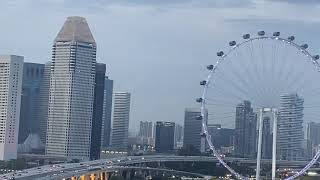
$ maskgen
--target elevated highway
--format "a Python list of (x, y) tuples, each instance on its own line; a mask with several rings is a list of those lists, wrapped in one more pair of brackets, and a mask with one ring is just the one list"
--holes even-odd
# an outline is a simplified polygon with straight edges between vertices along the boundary
[[(69, 163), (53, 165), (47, 165), (43, 166), (10, 173), (6, 174), (0, 175), (0, 179), (9, 179), (13, 177), (18, 180), (18, 179), (29, 180), (38, 179), (53, 178), (58, 177), (55, 179), (69, 178), (74, 175), (84, 174), (92, 172), (97, 172), (102, 171), (109, 172), (113, 172), (130, 166), (131, 167), (138, 164), (142, 164), (156, 162), (160, 163), (163, 162), (214, 162), (218, 163), (218, 161), (215, 157), (199, 156), (192, 156), (156, 155), (151, 156), (132, 156), (122, 157), (107, 159), (103, 159), (78, 163)], [(278, 161), (277, 164), (278, 167), (293, 168), (298, 168), (304, 166), (308, 161)], [(246, 165), (254, 165), (256, 162), (256, 160), (240, 158), (234, 158), (226, 157), (224, 161), (231, 163), (236, 163)], [(261, 163), (264, 164), (271, 164), (271, 160), (262, 160)]]

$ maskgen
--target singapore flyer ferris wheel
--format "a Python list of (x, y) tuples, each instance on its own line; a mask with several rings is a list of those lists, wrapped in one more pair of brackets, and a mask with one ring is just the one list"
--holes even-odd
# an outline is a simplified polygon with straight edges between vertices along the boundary
[[(308, 150), (303, 147), (304, 141), (305, 125), (310, 122), (320, 122), (320, 85), (319, 80), (320, 72), (319, 55), (312, 55), (308, 49), (308, 44), (298, 43), (295, 37), (290, 35), (286, 38), (281, 37), (279, 32), (275, 32), (269, 35), (265, 31), (260, 31), (254, 37), (249, 34), (243, 34), (241, 42), (233, 40), (229, 42), (227, 47), (217, 53), (218, 60), (207, 66), (208, 77), (199, 83), (203, 88), (202, 96), (196, 99), (201, 106), (201, 115), (196, 118), (202, 121), (202, 129), (201, 136), (206, 139), (208, 146), (222, 165), (226, 168), (238, 179), (250, 179), (233, 170), (223, 159), (219, 150), (214, 146), (215, 137), (210, 132), (208, 125), (218, 123), (225, 127), (234, 128), (234, 152), (235, 157), (252, 158), (257, 159), (256, 179), (260, 179), (260, 163), (262, 158), (269, 157), (272, 161), (272, 179), (276, 179), (276, 165), (279, 160), (296, 161), (311, 159), (302, 169), (282, 179), (292, 180), (302, 175), (317, 162), (320, 152), (313, 152), (310, 158), (305, 157)], [(269, 146), (265, 142), (268, 135), (271, 139)]]

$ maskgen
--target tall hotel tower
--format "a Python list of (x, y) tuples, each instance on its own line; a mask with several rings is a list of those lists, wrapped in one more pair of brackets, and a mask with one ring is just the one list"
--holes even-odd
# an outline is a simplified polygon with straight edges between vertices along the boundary
[(22, 82), (23, 70), (23, 57), (19, 56), (9, 55), (0, 56), (0, 111), (1, 116), (0, 117), (0, 160), (5, 160), (16, 159), (17, 157), (18, 134), (19, 128), (20, 109), (21, 99)]
[(304, 137), (303, 128), (303, 111), (304, 107), (303, 106), (304, 100), (296, 94), (285, 94), (280, 97), (280, 103), (278, 119), (277, 152), (278, 157), (283, 160), (301, 160), (302, 156), (302, 149)]
[(115, 92), (114, 97), (114, 103), (113, 118), (112, 139), (111, 145), (113, 149), (118, 150), (127, 150), (128, 142), (129, 119), (130, 109), (130, 93), (124, 92)]
[(90, 156), (90, 147), (93, 112), (94, 89), (95, 77), (96, 55), (96, 44), (88, 25), (85, 19), (81, 17), (68, 17), (62, 28), (55, 39), (53, 43), (50, 85), (48, 115), (46, 148), (46, 154), (59, 157), (64, 157), (68, 159), (73, 159), (88, 160)]

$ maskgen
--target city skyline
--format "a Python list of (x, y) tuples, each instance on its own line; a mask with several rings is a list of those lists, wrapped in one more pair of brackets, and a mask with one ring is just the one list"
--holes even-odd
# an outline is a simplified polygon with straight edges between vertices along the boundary
[[(194, 102), (194, 97), (198, 96), (200, 89), (196, 86), (190, 86), (190, 84), (197, 84), (199, 79), (203, 78), (204, 74), (199, 73), (215, 56), (215, 51), (219, 49), (231, 39), (237, 38), (236, 34), (241, 34), (245, 32), (253, 33), (258, 29), (264, 29), (271, 32), (275, 29), (285, 33), (300, 35), (299, 39), (312, 39), (318, 35), (315, 27), (320, 26), (319, 21), (316, 17), (318, 7), (316, 2), (306, 1), (302, 2), (268, 1), (260, 2), (247, 0), (235, 2), (218, 0), (216, 4), (207, 0), (197, 1), (188, 0), (184, 3), (173, 1), (165, 1), (139, 2), (127, 5), (126, 1), (105, 3), (97, 0), (91, 4), (92, 9), (87, 8), (80, 2), (75, 7), (66, 1), (55, 1), (39, 2), (35, 0), (17, 3), (16, 1), (2, 2), (3, 8), (1, 19), (4, 23), (0, 33), (5, 35), (2, 40), (9, 42), (4, 45), (0, 45), (1, 54), (16, 54), (25, 56), (26, 62), (33, 61), (39, 63), (44, 63), (50, 60), (52, 40), (67, 16), (74, 15), (84, 16), (91, 23), (92, 29), (100, 44), (97, 56), (100, 62), (107, 64), (108, 74), (115, 82), (115, 90), (131, 92), (134, 105), (132, 112), (130, 128), (138, 129), (139, 120), (158, 121), (167, 120), (182, 123), (184, 107), (199, 107)], [(17, 10), (23, 15), (32, 21), (23, 22), (24, 28), (23, 32), (19, 30), (21, 26), (20, 18), (14, 16)], [(160, 102), (152, 107), (144, 107), (148, 102), (145, 98)], [(181, 98), (174, 97), (169, 95), (185, 89), (190, 90), (180, 93)], [(272, 5), (279, 7), (274, 14), (268, 14), (268, 9), (271, 9)], [(135, 75), (135, 81), (128, 80), (124, 72)], [(315, 40), (309, 45), (315, 50), (320, 48)], [(167, 73), (163, 75), (160, 70), (154, 71), (152, 67), (159, 67), (159, 69), (166, 69)], [(170, 86), (173, 90), (168, 91), (156, 88)], [(296, 11), (305, 13), (298, 17), (293, 15)], [(163, 109), (167, 114), (156, 113), (158, 109)], [(155, 92), (165, 98), (152, 97)], [(34, 9), (43, 9), (44, 16)], [(145, 88), (150, 88), (150, 92), (144, 92)], [(176, 102), (168, 105), (167, 101)], [(302, 22), (303, 26), (295, 26)], [(194, 13), (200, 16), (195, 18)], [(55, 7), (61, 11), (56, 12)], [(9, 16), (11, 21), (6, 21)], [(154, 38), (150, 33), (155, 33)], [(130, 32), (126, 29), (130, 26)], [(252, 17), (253, 12), (257, 15)], [(179, 68), (184, 70), (178, 72)]]
[(208, 178), (217, 177), (225, 179), (279, 179), (291, 180), (298, 178), (320, 177), (320, 172), (315, 171), (319, 167), (320, 151), (320, 85), (319, 81), (320, 63), (318, 28), (320, 28), (320, 0), (108, 0), (77, 1), (65, 0), (12, 0), (1, 2), (0, 21), (3, 25), (0, 29), (1, 40), (0, 49), (0, 153), (1, 168), (0, 179), (36, 179), (40, 178), (67, 179), (109, 179), (115, 177), (127, 179), (143, 178), (152, 179), (156, 177), (179, 179), (187, 173), (186, 178), (200, 176)]

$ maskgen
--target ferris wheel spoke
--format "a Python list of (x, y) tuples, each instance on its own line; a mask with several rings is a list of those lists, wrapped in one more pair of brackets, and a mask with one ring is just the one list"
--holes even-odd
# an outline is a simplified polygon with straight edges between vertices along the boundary
[(230, 119), (234, 118), (234, 115), (228, 115), (226, 116), (222, 116), (212, 117), (209, 119), (208, 117), (208, 121), (214, 121), (224, 119)]
[[(305, 70), (305, 64), (304, 67), (299, 72), (294, 75), (291, 76), (295, 78), (292, 78), (292, 79), (289, 83), (287, 87), (285, 88), (288, 89), (294, 89), (294, 91), (298, 93), (298, 90), (302, 88), (305, 83), (309, 83), (309, 82), (305, 80), (304, 76)], [(298, 83), (302, 83), (302, 85), (301, 85)], [(297, 88), (297, 84), (299, 85)]]
[[(243, 83), (244, 86), (246, 87), (247, 91), (253, 89), (252, 85), (250, 83), (248, 83), (253, 81), (251, 77), (252, 77), (250, 73), (251, 72), (247, 71), (250, 75), (248, 76), (249, 78), (249, 82), (247, 80), (246, 78), (240, 78), (243, 76), (240, 71), (239, 73), (236, 69), (242, 69), (238, 67), (235, 68), (234, 65), (235, 64), (231, 62), (233, 61), (228, 61), (228, 67), (230, 67), (230, 73), (232, 73), (234, 78)], [(239, 60), (243, 59), (241, 55), (239, 51), (238, 53), (236, 53), (235, 57)], [(245, 69), (247, 68), (245, 67), (244, 67)]]
[[(243, 67), (244, 72), (248, 73), (246, 74), (248, 75), (244, 76), (248, 78), (245, 78), (242, 76), (238, 75), (238, 77), (243, 77), (243, 78), (240, 79), (248, 79), (249, 81), (249, 83), (246, 83), (245, 88), (246, 86), (248, 90), (249, 89), (250, 92), (257, 92), (253, 94), (251, 93), (250, 95), (255, 97), (255, 99), (260, 99), (262, 98), (263, 90), (259, 87), (261, 86), (257, 86), (257, 82), (260, 82), (260, 76), (257, 69), (258, 69), (256, 63), (254, 59), (252, 59), (253, 57), (253, 52), (252, 48), (250, 48), (247, 47), (247, 52), (249, 48), (250, 53), (248, 53), (251, 59), (252, 62), (253, 60), (252, 65), (254, 66), (255, 74), (252, 74), (247, 65), (247, 63), (241, 63), (241, 64)], [(243, 56), (241, 51), (239, 51), (240, 57), (240, 59), (244, 60), (244, 56)]]
[[(288, 46), (281, 46), (282, 48), (281, 53), (282, 51), (282, 56), (278, 57), (280, 58), (279, 61), (279, 65), (275, 67), (277, 67), (277, 71), (275, 72), (275, 76), (277, 79), (278, 80), (274, 82), (276, 82), (276, 86), (279, 87), (281, 86), (281, 82), (283, 82), (283, 76), (284, 76), (283, 74), (287, 68), (288, 64), (287, 59), (288, 61), (288, 57), (289, 51)], [(280, 91), (280, 88), (277, 89)]]
[(242, 98), (239, 96), (229, 92), (228, 90), (223, 90), (219, 89), (221, 88), (215, 87), (216, 92), (218, 92), (222, 95), (226, 95), (226, 97), (232, 97), (237, 99), (241, 101), (242, 101)]
[(215, 113), (211, 113), (207, 115), (212, 116), (213, 116), (213, 117), (217, 115), (221, 116), (222, 115), (235, 115), (235, 111), (231, 111), (229, 112), (225, 112)]
[[(258, 53), (260, 56), (261, 63), (262, 67), (260, 71), (262, 77), (267, 78), (265, 75), (267, 71), (266, 68), (267, 70), (266, 63), (267, 62), (266, 58), (264, 45), (264, 41), (261, 41), (259, 45), (260, 49), (259, 47), (259, 51)], [(270, 88), (269, 89), (270, 84), (268, 83), (269, 85), (268, 86), (264, 88), (264, 94), (269, 94)], [(266, 82), (268, 82), (267, 80)]]
[(249, 93), (247, 89), (245, 89), (239, 85), (240, 84), (233, 82), (235, 81), (231, 79), (233, 78), (229, 78), (225, 73), (220, 72), (218, 76), (219, 76), (218, 78), (223, 81), (229, 82), (233, 89), (237, 90), (243, 94), (243, 95), (248, 96), (249, 94)]
[[(242, 93), (243, 97), (245, 97), (245, 99), (255, 99), (256, 101), (261, 102), (261, 96), (258, 95), (260, 94), (254, 93), (249, 94), (249, 90), (248, 88), (244, 88), (236, 83), (234, 83), (234, 81), (222, 72), (220, 71), (219, 75), (217, 75), (221, 82), (230, 82), (230, 84), (234, 90), (235, 90)], [(231, 93), (230, 90), (226, 90), (231, 94), (235, 94), (233, 93)], [(238, 98), (243, 100), (244, 100), (244, 98)], [(241, 81), (242, 80), (238, 81), (241, 82)], [(226, 88), (229, 89), (231, 88)], [(257, 87), (259, 87), (258, 85)], [(224, 89), (223, 91), (225, 91)]]
[(275, 44), (274, 51), (275, 51), (274, 55), (272, 59), (271, 76), (271, 83), (270, 83), (273, 88), (272, 89), (272, 93), (273, 97), (279, 96), (279, 85), (278, 85), (275, 87), (274, 88), (274, 84), (278, 84), (277, 81), (278, 76), (275, 76), (276, 69), (279, 67), (277, 63), (278, 63), (279, 59), (278, 59), (280, 55), (279, 52), (279, 48), (280, 44), (279, 42)]
[(262, 87), (256, 84), (257, 83), (258, 83), (262, 81), (262, 76), (264, 75), (260, 73), (262, 73), (261, 69), (259, 69), (259, 65), (258, 67), (259, 61), (257, 64), (257, 59), (254, 57), (256, 53), (255, 52), (253, 46), (254, 48), (252, 41), (249, 44), (248, 48), (249, 48), (250, 59), (250, 63), (251, 61), (253, 65), (253, 70), (254, 70), (257, 77), (257, 81), (252, 81), (252, 83), (257, 90), (256, 91), (258, 95), (259, 93), (258, 97), (259, 96), (261, 97), (264, 93), (265, 95), (265, 89), (261, 88), (259, 87)]

